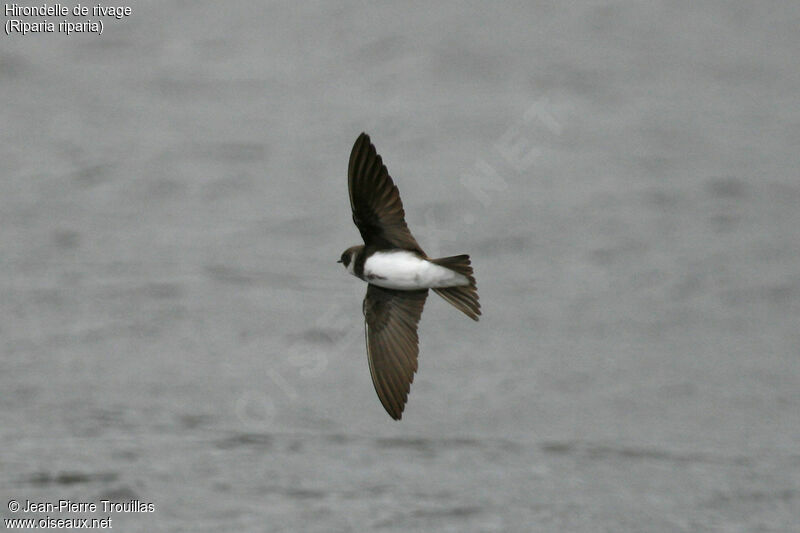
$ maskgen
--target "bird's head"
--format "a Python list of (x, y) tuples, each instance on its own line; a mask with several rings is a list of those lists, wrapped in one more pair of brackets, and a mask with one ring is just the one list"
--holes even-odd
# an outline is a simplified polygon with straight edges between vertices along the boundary
[(352, 246), (344, 251), (341, 255), (340, 260), (336, 262), (343, 264), (343, 265), (348, 271), (352, 272), (353, 267), (356, 257), (361, 250), (363, 250), (363, 246)]

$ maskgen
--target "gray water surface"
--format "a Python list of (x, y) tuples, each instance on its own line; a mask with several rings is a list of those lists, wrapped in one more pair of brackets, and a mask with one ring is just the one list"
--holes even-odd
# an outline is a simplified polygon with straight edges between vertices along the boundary
[[(154, 503), (154, 513), (114, 515), (116, 531), (791, 532), (800, 521), (800, 63), (797, 3), (708, 2), (445, 3), (137, 2), (129, 19), (107, 22), (102, 35), (0, 34), (0, 518), (47, 515), (7, 512), (6, 501), (140, 501)], [(335, 263), (343, 249), (360, 241), (350, 216), (345, 176), (350, 147), (361, 130), (369, 132), (402, 193), (410, 228), (430, 256), (471, 253), (485, 315), (477, 325), (432, 294), (420, 324), (420, 366), (402, 422), (391, 422), (375, 396), (366, 362), (360, 304), (366, 287)]]

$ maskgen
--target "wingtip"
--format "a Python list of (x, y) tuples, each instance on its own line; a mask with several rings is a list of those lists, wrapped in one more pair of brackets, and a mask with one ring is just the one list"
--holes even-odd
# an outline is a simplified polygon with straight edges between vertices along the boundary
[(362, 151), (364, 146), (368, 147), (372, 145), (371, 140), (369, 136), (366, 132), (362, 132), (357, 138), (353, 146), (353, 150), (351, 154), (351, 158), (357, 152)]
[(399, 411), (394, 410), (393, 406), (388, 406), (384, 404), (383, 407), (386, 412), (390, 417), (394, 421), (401, 421), (402, 417), (404, 405)]
[(401, 403), (403, 404), (397, 405), (392, 405), (388, 406), (384, 404), (384, 408), (391, 418), (395, 421), (401, 421), (405, 406), (405, 402)]

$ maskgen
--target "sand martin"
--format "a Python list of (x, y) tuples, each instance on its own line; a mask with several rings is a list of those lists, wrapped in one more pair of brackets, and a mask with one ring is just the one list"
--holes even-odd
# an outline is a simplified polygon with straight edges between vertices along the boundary
[(382, 405), (393, 419), (400, 420), (417, 367), (418, 345), (417, 327), (430, 288), (476, 322), (481, 312), (475, 279), (468, 254), (432, 259), (427, 256), (408, 229), (399, 192), (367, 134), (362, 133), (355, 142), (350, 157), (348, 171), (348, 186), (353, 219), (365, 244), (353, 246), (343, 252), (339, 261), (350, 273), (368, 283), (363, 306), (367, 354), (372, 381)]

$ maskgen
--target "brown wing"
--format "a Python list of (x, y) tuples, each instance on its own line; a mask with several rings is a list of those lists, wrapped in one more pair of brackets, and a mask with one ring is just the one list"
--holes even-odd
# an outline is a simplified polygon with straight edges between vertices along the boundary
[(365, 318), (367, 352), (370, 370), (375, 389), (382, 404), (391, 417), (398, 421), (401, 417), (417, 366), (418, 346), (417, 325), (421, 316), (428, 292), (427, 289), (415, 291), (402, 291), (387, 289), (369, 284), (363, 307)]
[(350, 157), (348, 171), (348, 183), (353, 219), (361, 234), (365, 244), (381, 249), (392, 248), (400, 248), (416, 251), (424, 255), (419, 245), (409, 231), (404, 218), (404, 211), (399, 192), (371, 141), (367, 134), (362, 133), (355, 142)]

